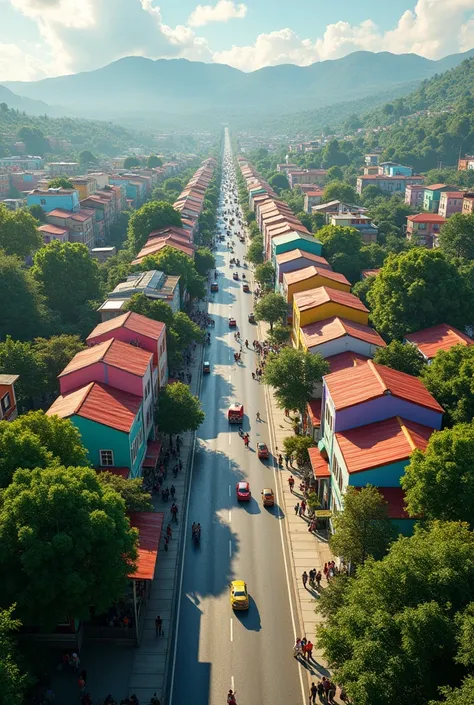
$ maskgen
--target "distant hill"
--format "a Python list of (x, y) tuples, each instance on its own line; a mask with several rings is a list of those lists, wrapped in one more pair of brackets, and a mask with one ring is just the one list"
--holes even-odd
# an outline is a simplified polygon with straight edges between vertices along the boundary
[(306, 67), (287, 65), (268, 67), (247, 74), (226, 65), (192, 62), (184, 59), (152, 60), (141, 57), (127, 57), (94, 71), (30, 82), (6, 82), (7, 87), (20, 95), (54, 104), (61, 104), (68, 112), (80, 115), (115, 117), (133, 113), (157, 113), (162, 116), (178, 113), (190, 116), (206, 111), (213, 111), (223, 118), (249, 111), (260, 114), (278, 110), (278, 114), (306, 111), (399, 89), (405, 84), (423, 80), (458, 65), (465, 57), (474, 55), (474, 51), (447, 57), (436, 62), (414, 54), (397, 55), (389, 53), (356, 52), (340, 59), (315, 63)]
[(40, 100), (32, 99), (18, 95), (4, 85), (0, 85), (0, 103), (6, 103), (9, 107), (34, 116), (43, 115), (48, 115), (52, 116), (61, 114), (61, 110), (59, 108), (53, 107)]

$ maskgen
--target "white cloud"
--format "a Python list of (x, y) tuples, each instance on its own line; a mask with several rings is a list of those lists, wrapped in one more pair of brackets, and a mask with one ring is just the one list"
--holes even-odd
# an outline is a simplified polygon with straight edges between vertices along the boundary
[(34, 80), (46, 77), (54, 70), (54, 66), (45, 64), (42, 60), (41, 55), (37, 56), (33, 55), (23, 48), (14, 44), (0, 43), (0, 77), (8, 76), (8, 80), (20, 80), (25, 81)]
[(218, 0), (217, 5), (198, 5), (188, 19), (188, 25), (195, 27), (200, 27), (212, 22), (226, 22), (232, 19), (243, 19), (247, 13), (247, 7), (244, 3), (237, 4), (232, 0)]

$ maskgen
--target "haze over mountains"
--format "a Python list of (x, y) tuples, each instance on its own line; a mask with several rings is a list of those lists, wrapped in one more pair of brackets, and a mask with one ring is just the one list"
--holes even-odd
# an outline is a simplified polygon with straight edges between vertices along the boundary
[[(31, 113), (66, 114), (119, 120), (133, 115), (154, 113), (156, 117), (177, 114), (185, 116), (211, 111), (225, 119), (235, 113), (277, 111), (281, 114), (314, 109), (384, 93), (385, 101), (388, 91), (393, 90), (399, 95), (414, 89), (419, 81), (452, 68), (474, 54), (473, 50), (434, 61), (414, 54), (397, 55), (388, 53), (355, 52), (340, 59), (320, 62), (304, 67), (289, 64), (263, 68), (248, 74), (226, 65), (192, 62), (184, 59), (154, 60), (141, 57), (126, 57), (97, 70), (31, 82), (3, 82), (5, 86), (16, 95), (15, 100), (25, 99), (25, 106), (14, 105), (7, 97), (2, 99), (11, 106)], [(43, 102), (39, 104), (28, 104), (26, 99)]]

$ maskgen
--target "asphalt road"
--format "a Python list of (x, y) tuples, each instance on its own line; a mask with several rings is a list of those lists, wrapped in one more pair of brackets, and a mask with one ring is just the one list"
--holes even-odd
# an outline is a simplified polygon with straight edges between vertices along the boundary
[[(217, 254), (219, 293), (213, 295), (208, 309), (217, 324), (211, 331), (212, 341), (205, 354), (211, 365), (211, 374), (203, 376), (201, 397), (206, 419), (198, 432), (191, 485), (186, 546), (184, 551), (181, 598), (179, 606), (176, 658), (172, 680), (171, 705), (225, 705), (229, 687), (236, 691), (238, 705), (302, 705), (302, 675), (292, 653), (295, 634), (295, 613), (293, 589), (287, 581), (284, 517), (278, 501), (278, 488), (272, 460), (258, 461), (255, 444), (260, 440), (270, 445), (263, 386), (252, 379), (251, 373), (256, 367), (257, 357), (253, 351), (244, 349), (240, 366), (234, 362), (233, 353), (240, 349), (228, 324), (229, 315), (235, 317), (242, 339), (251, 342), (257, 337), (256, 326), (248, 323), (248, 314), (253, 308), (253, 295), (242, 291), (242, 267), (230, 267), (227, 242), (219, 242)], [(249, 612), (233, 612), (230, 605), (228, 584), (233, 578), (247, 581), (250, 597)], [(244, 403), (245, 417), (243, 427), (250, 435), (250, 450), (246, 449), (238, 434), (238, 427), (227, 422), (227, 408), (235, 399)], [(240, 480), (249, 481), (252, 494), (252, 501), (237, 503), (235, 485)], [(276, 493), (275, 508), (263, 508), (260, 494), (263, 487), (271, 487)], [(191, 541), (191, 523), (201, 522), (202, 531), (201, 544), (197, 548)], [(246, 249), (235, 236), (235, 255), (242, 262)], [(232, 273), (239, 271), (239, 281), (233, 281)], [(261, 412), (262, 422), (256, 421), (256, 411)]]

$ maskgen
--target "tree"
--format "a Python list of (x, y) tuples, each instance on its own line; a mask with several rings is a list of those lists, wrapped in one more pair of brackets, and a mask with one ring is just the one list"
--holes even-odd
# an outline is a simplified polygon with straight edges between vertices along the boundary
[(255, 272), (255, 280), (264, 288), (271, 288), (274, 282), (275, 274), (275, 269), (271, 262), (267, 261), (267, 262), (257, 265)]
[(0, 343), (0, 374), (17, 374), (21, 376), (14, 386), (18, 403), (21, 409), (30, 408), (34, 405), (34, 399), (39, 397), (43, 393), (46, 382), (46, 366), (42, 358), (30, 343), (14, 340), (7, 335), (6, 340)]
[(419, 376), (422, 372), (426, 365), (424, 358), (415, 346), (409, 344), (405, 345), (397, 340), (393, 340), (384, 348), (378, 348), (375, 353), (374, 358), (374, 362), (414, 376)]
[(472, 321), (472, 313), (474, 306), (474, 294), (470, 287), (466, 277), (459, 273), (455, 266), (447, 261), (443, 253), (438, 250), (427, 250), (423, 248), (416, 248), (397, 255), (390, 255), (386, 261), (367, 297), (370, 304), (372, 321), (379, 332), (391, 338), (401, 338), (404, 334), (439, 324), (443, 322), (448, 322), (462, 329), (467, 323)]
[(317, 236), (323, 245), (323, 253), (335, 271), (342, 273), (351, 281), (359, 280), (361, 268), (361, 250), (363, 242), (360, 234), (355, 228), (327, 225), (318, 230)]
[(439, 238), (439, 243), (441, 250), (445, 253), (448, 258), (460, 257), (469, 260), (474, 260), (474, 214), (466, 215), (459, 213), (455, 213), (443, 225), (440, 231)]
[(367, 297), (375, 281), (375, 275), (373, 276), (366, 277), (362, 280), (357, 282), (352, 288), (352, 293), (360, 299), (368, 309), (369, 305)]
[(148, 168), (152, 168), (161, 167), (163, 163), (162, 159), (156, 155), (153, 154), (148, 157), (147, 162), (147, 166)]
[(46, 152), (50, 152), (50, 144), (39, 127), (22, 126), (19, 130), (17, 134), (19, 140), (23, 141), (26, 146), (26, 153), (34, 155), (42, 155)]
[(33, 684), (33, 679), (27, 674), (22, 672), (19, 661), (15, 640), (13, 634), (19, 630), (21, 626), (20, 620), (14, 618), (13, 615), (16, 605), (15, 604), (7, 609), (0, 610), (0, 687), (3, 700), (10, 705), (23, 705), (27, 687)]
[(163, 188), (165, 192), (175, 192), (173, 191), (181, 192), (182, 188), (183, 188), (183, 184), (182, 180), (178, 177), (172, 177), (165, 180), (163, 184)]
[(339, 200), (351, 204), (357, 203), (358, 199), (357, 193), (351, 185), (343, 181), (331, 181), (326, 186), (323, 193), (323, 202), (328, 202), (334, 200)]
[(364, 564), (369, 556), (379, 560), (386, 552), (390, 543), (394, 537), (393, 526), (388, 517), (386, 503), (376, 487), (368, 485), (361, 489), (348, 486), (344, 496), (344, 506), (343, 511), (336, 514), (333, 519), (334, 531), (330, 538), (330, 547), (335, 555), (342, 556), (345, 560), (355, 566)]
[(271, 354), (265, 367), (264, 378), (265, 383), (275, 388), (275, 395), (280, 408), (296, 409), (302, 414), (308, 402), (312, 397), (315, 384), (320, 383), (323, 375), (327, 374), (330, 370), (329, 365), (319, 354), (313, 354), (297, 349), (288, 347), (282, 349), (277, 355)]
[(338, 166), (333, 166), (328, 169), (327, 177), (327, 182), (330, 183), (336, 181), (342, 181), (344, 177), (342, 169)]
[(82, 167), (86, 168), (91, 164), (95, 165), (98, 161), (96, 157), (90, 150), (86, 149), (79, 152), (79, 162)]
[(282, 190), (286, 190), (290, 189), (290, 185), (286, 174), (282, 173), (275, 173), (270, 177), (268, 182), (271, 187), (278, 195)]
[(25, 270), (18, 258), (6, 255), (0, 250), (0, 300), (2, 304), (2, 310), (0, 318), (0, 339), (4, 340), (9, 333), (14, 339), (28, 340), (37, 335), (42, 334), (45, 323), (46, 311), (43, 298), (40, 292), (38, 283), (32, 277), (30, 271)]
[(37, 229), (37, 222), (31, 213), (24, 209), (20, 209), (16, 211), (10, 211), (2, 204), (0, 204), (0, 248), (8, 255), (15, 255), (23, 259), (42, 246), (43, 241), (41, 236)]
[(167, 328), (171, 328), (174, 316), (172, 309), (166, 302), (159, 300), (148, 298), (145, 294), (139, 293), (141, 294), (135, 294), (125, 302), (123, 309), (125, 311), (132, 311), (151, 319), (165, 323)]
[(264, 248), (263, 237), (259, 234), (253, 237), (248, 248), (246, 258), (251, 264), (258, 265), (262, 264), (264, 261)]
[(2, 546), (0, 564), (3, 576), (7, 576), (0, 586), (0, 595), (4, 604), (17, 600), (19, 616), (29, 624), (53, 625), (66, 615), (73, 615), (78, 618), (88, 616), (92, 604), (99, 615), (122, 595), (128, 577), (135, 569), (137, 534), (130, 526), (125, 514), (125, 502), (116, 492), (102, 484), (93, 469), (61, 466), (44, 469), (18, 470), (12, 482), (0, 496), (0, 539)]
[(48, 338), (35, 338), (33, 348), (35, 353), (39, 355), (45, 366), (45, 380), (46, 390), (50, 393), (56, 393), (58, 385), (57, 377), (77, 353), (84, 349), (85, 346), (78, 335), (72, 335), (62, 334)]
[(66, 177), (56, 177), (48, 182), (48, 188), (54, 188), (73, 189), (75, 188), (72, 182)]
[(86, 246), (79, 243), (53, 241), (48, 246), (41, 249), (36, 253), (32, 270), (32, 274), (41, 287), (49, 307), (61, 316), (62, 321), (69, 323), (77, 323), (83, 314), (83, 306), (89, 301), (98, 299), (101, 293), (101, 287), (99, 267), (96, 261), (92, 259)]
[(410, 515), (415, 516), (421, 515), (427, 520), (437, 519), (465, 521), (474, 527), (474, 468), (472, 462), (474, 447), (474, 425), (465, 423), (456, 425), (451, 428), (432, 434), (425, 451), (415, 450), (401, 480), (401, 484), (406, 493), (406, 502)]
[(127, 169), (135, 168), (140, 166), (140, 161), (137, 157), (131, 156), (125, 158), (123, 165), (124, 168)]
[(259, 300), (254, 309), (255, 317), (257, 321), (264, 321), (270, 324), (270, 332), (273, 332), (273, 327), (276, 322), (281, 321), (286, 318), (288, 311), (288, 306), (283, 296), (277, 293), (267, 293)]
[(277, 345), (283, 345), (289, 342), (291, 335), (292, 330), (290, 326), (284, 325), (280, 325), (276, 324), (273, 329), (268, 335), (268, 339), (272, 344)]
[(190, 257), (184, 253), (172, 247), (166, 246), (156, 255), (145, 257), (140, 266), (140, 270), (149, 269), (157, 269), (169, 275), (175, 275), (180, 277), (180, 289), (182, 302), (186, 291), (191, 298), (201, 298), (205, 296), (207, 288), (206, 280), (197, 273)]
[(176, 382), (164, 388), (160, 393), (157, 405), (157, 423), (162, 433), (167, 433), (171, 439), (173, 434), (179, 434), (188, 431), (195, 431), (203, 423), (205, 416), (198, 398), (191, 393), (188, 385), (180, 382)]
[(157, 230), (171, 226), (181, 227), (182, 223), (180, 214), (168, 203), (161, 201), (153, 201), (146, 203), (134, 212), (130, 218), (128, 230), (128, 240), (132, 251), (136, 255), (146, 242), (151, 232)]
[(309, 463), (309, 454), (308, 452), (309, 448), (314, 447), (315, 443), (311, 437), (304, 435), (294, 435), (285, 438), (283, 442), (284, 448), (287, 455), (295, 458), (296, 462), (299, 467), (303, 467)]
[(126, 479), (120, 475), (116, 475), (106, 471), (99, 473), (98, 477), (100, 482), (107, 487), (109, 487), (124, 499), (126, 512), (143, 512), (154, 511), (151, 496), (143, 487), (143, 478)]
[(43, 210), (40, 205), (36, 204), (34, 204), (27, 207), (27, 211), (38, 221), (42, 224), (46, 222), (46, 214)]
[(216, 265), (215, 257), (209, 249), (204, 247), (196, 249), (194, 260), (194, 266), (198, 274), (202, 276), (207, 276), (210, 270), (214, 269)]
[(427, 388), (445, 410), (445, 422), (451, 425), (455, 423), (471, 422), (474, 417), (474, 346), (457, 345), (446, 351), (438, 351), (431, 364), (424, 369), (422, 379)]

